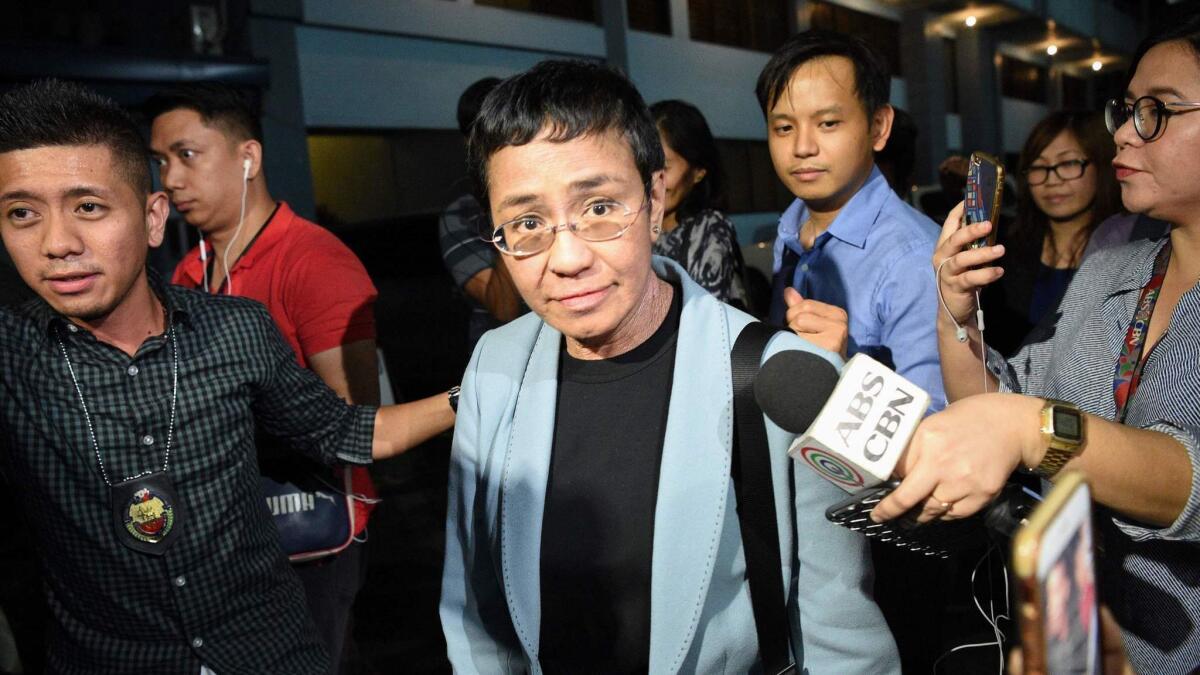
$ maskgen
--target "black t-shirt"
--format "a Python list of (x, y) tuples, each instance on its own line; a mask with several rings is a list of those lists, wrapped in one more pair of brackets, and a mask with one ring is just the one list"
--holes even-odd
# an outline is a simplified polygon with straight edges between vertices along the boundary
[(647, 341), (623, 355), (603, 360), (580, 361), (561, 351), (556, 420), (543, 522), (541, 550), (541, 626), (539, 662), (547, 673), (646, 673), (649, 665), (651, 559), (662, 446), (666, 427), (681, 306), (681, 289), (676, 285), (670, 311), (660, 327)]

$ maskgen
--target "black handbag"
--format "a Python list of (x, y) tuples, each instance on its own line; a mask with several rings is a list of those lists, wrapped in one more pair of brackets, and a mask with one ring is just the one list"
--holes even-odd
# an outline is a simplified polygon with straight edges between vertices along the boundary
[(354, 491), (351, 482), (351, 466), (326, 467), (294, 455), (285, 462), (267, 462), (260, 468), (260, 488), (278, 532), (281, 546), (292, 562), (315, 560), (337, 554), (354, 542), (355, 522)]
[(734, 413), (733, 458), (731, 470), (736, 496), (753, 613), (764, 672), (768, 675), (791, 675), (798, 672), (790, 652), (789, 621), (784, 599), (780, 548), (769, 449), (763, 415), (754, 397), (753, 382), (760, 365), (762, 353), (773, 334), (779, 330), (757, 321), (745, 326), (735, 342), (731, 355)]

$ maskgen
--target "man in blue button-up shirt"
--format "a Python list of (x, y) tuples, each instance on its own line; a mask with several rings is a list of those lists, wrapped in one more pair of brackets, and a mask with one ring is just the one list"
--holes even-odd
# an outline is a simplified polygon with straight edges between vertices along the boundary
[[(847, 354), (867, 353), (930, 393), (932, 412), (946, 406), (938, 355), (936, 282), (930, 263), (939, 230), (934, 223), (899, 200), (874, 163), (874, 153), (886, 146), (894, 116), (888, 100), (890, 78), (881, 57), (861, 39), (822, 31), (808, 31), (792, 37), (776, 52), (759, 77), (757, 92), (768, 126), (768, 145), (777, 175), (797, 198), (781, 217), (774, 252), (774, 277), (771, 318), (820, 346)], [(945, 611), (947, 570), (883, 545), (873, 546), (877, 601), (895, 632), (904, 671), (929, 671), (935, 655), (928, 646), (938, 644), (948, 620)]]
[(937, 305), (935, 278), (929, 263), (938, 234), (935, 223), (897, 198), (874, 163), (873, 154), (886, 144), (894, 115), (888, 99), (889, 75), (879, 56), (862, 40), (820, 31), (809, 31), (793, 37), (772, 58), (759, 77), (757, 93), (768, 122), (768, 142), (776, 173), (797, 198), (781, 217), (774, 252), (774, 287), (770, 319), (823, 346), (852, 355), (862, 351), (888, 365), (931, 394), (931, 412), (946, 406), (940, 372), (935, 325)]

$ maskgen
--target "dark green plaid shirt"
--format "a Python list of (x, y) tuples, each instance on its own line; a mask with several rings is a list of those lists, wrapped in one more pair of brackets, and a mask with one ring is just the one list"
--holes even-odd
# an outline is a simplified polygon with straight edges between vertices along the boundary
[(187, 512), (174, 545), (160, 558), (134, 552), (118, 542), (111, 520), (110, 490), (102, 479), (77, 395), (54, 333), (60, 334), (74, 364), (111, 482), (161, 466), (172, 401), (172, 349), (166, 336), (149, 337), (132, 358), (69, 323), (38, 299), (0, 316), (0, 462), (35, 536), (43, 564), (48, 602), (55, 620), (47, 660), (53, 673), (174, 673), (196, 675), (202, 662), (220, 675), (325, 673), (329, 664), (306, 609), (302, 588), (281, 551), (275, 529), (260, 491), (254, 438), (256, 425), (323, 463), (369, 463), (375, 408), (347, 406), (310, 371), (300, 368), (264, 307), (246, 299), (213, 296), (154, 283), (176, 331), (179, 359), (177, 416), (168, 473)]

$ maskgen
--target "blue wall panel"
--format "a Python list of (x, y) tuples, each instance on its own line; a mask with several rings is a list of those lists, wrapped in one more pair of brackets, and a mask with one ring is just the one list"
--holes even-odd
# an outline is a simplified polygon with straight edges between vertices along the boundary
[(455, 115), (458, 97), (467, 86), (485, 76), (505, 77), (528, 68), (551, 55), (532, 51), (474, 45), (411, 37), (379, 35), (305, 26), (297, 29), (297, 37), (306, 122), (309, 127), (382, 128), (456, 128)]

